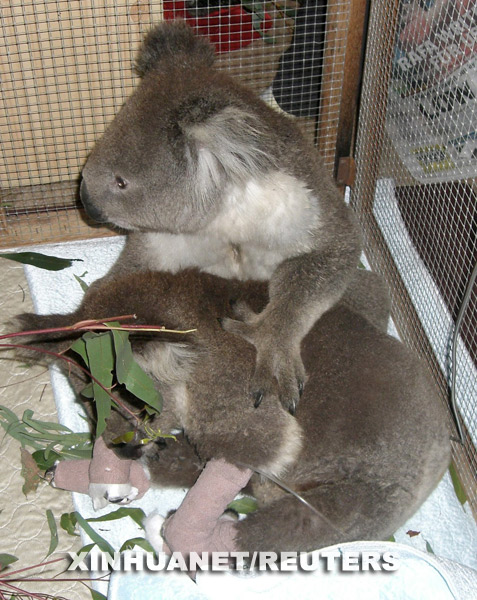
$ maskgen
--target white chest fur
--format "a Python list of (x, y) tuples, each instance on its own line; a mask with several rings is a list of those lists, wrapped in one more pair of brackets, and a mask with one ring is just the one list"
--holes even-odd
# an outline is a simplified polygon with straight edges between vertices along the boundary
[(242, 279), (269, 279), (278, 264), (288, 257), (310, 251), (316, 243), (315, 237), (318, 233), (319, 223), (319, 213), (318, 200), (304, 183), (284, 173), (276, 172), (260, 180), (249, 180), (244, 186), (231, 188), (226, 195), (222, 210), (206, 228), (194, 234), (174, 234), (152, 233), (146, 235), (149, 267), (153, 269), (175, 272), (184, 268), (197, 267), (209, 273), (229, 278), (234, 277)]

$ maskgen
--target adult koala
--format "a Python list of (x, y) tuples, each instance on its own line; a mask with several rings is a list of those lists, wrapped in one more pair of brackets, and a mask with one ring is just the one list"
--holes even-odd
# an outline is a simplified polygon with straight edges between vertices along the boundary
[(280, 401), (293, 415), (304, 385), (305, 374), (300, 355), (300, 343), (315, 321), (337, 302), (345, 290), (359, 259), (359, 235), (353, 218), (314, 149), (305, 142), (294, 121), (271, 108), (224, 73), (213, 69), (213, 50), (207, 42), (194, 36), (192, 30), (182, 22), (162, 23), (147, 35), (136, 64), (142, 79), (90, 155), (83, 170), (81, 198), (88, 214), (98, 222), (108, 222), (130, 231), (124, 251), (112, 270), (113, 274), (150, 270), (175, 272), (191, 267), (226, 278), (265, 280), (270, 281), (270, 303), (257, 315), (241, 304), (236, 307), (235, 319), (224, 319), (223, 327), (251, 342), (257, 349), (256, 367), (250, 388), (257, 407), (277, 378)]

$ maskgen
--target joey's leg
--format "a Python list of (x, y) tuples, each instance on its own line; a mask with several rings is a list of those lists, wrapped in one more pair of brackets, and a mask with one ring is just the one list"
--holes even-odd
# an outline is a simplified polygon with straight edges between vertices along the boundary
[(58, 488), (91, 495), (95, 509), (103, 508), (109, 503), (125, 504), (144, 495), (149, 487), (149, 481), (141, 465), (136, 461), (120, 459), (114, 452), (105, 445), (104, 440), (100, 437), (95, 441), (92, 460), (80, 460), (60, 461), (56, 467), (51, 484)]
[(166, 522), (164, 528), (164, 538), (170, 550), (180, 552), (185, 556), (192, 552), (235, 551), (235, 522), (221, 518), (227, 506), (248, 482), (253, 472), (248, 469), (242, 469), (222, 459), (212, 459), (207, 464), (193, 487), (189, 490), (180, 507)]

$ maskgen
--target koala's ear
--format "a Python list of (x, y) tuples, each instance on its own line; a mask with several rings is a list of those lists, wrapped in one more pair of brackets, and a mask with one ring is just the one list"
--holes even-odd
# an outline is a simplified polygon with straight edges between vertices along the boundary
[(195, 169), (197, 174), (203, 181), (205, 185), (210, 184), (218, 186), (224, 175), (231, 181), (243, 181), (253, 176), (268, 170), (275, 164), (271, 147), (271, 137), (261, 121), (251, 113), (239, 107), (233, 106), (227, 106), (211, 113), (204, 110), (202, 120), (191, 120), (183, 119), (179, 124), (187, 139), (192, 150), (191, 159), (195, 161)]
[(197, 37), (191, 28), (183, 21), (164, 21), (149, 31), (138, 54), (135, 67), (138, 74), (142, 77), (147, 72), (168, 63), (180, 64), (185, 62), (192, 63), (197, 66), (211, 66), (214, 60), (214, 50), (207, 40)]

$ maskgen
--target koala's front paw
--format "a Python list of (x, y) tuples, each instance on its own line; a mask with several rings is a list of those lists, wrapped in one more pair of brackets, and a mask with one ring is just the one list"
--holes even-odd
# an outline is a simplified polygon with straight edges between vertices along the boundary
[(234, 313), (237, 319), (226, 318), (221, 320), (223, 328), (229, 332), (242, 337), (255, 346), (257, 353), (255, 370), (251, 380), (250, 388), (255, 407), (257, 408), (267, 396), (271, 395), (273, 390), (277, 388), (280, 401), (284, 408), (294, 415), (299, 401), (303, 393), (305, 381), (305, 372), (300, 353), (300, 348), (290, 344), (289, 339), (283, 339), (274, 327), (270, 326), (264, 313), (256, 314), (245, 303), (237, 303), (234, 307)]
[(257, 408), (265, 397), (271, 393), (274, 379), (276, 379), (279, 398), (282, 406), (294, 416), (304, 389), (305, 379), (304, 367), (299, 353), (285, 347), (278, 348), (274, 347), (274, 341), (270, 340), (269, 344), (257, 349), (257, 357), (256, 368), (251, 383), (251, 392), (254, 399), (254, 404)]

